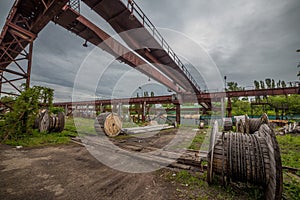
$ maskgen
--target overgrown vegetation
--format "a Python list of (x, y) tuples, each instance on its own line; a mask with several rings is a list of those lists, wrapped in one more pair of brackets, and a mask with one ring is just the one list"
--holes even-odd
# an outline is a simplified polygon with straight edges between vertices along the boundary
[(201, 199), (261, 199), (262, 197), (261, 193), (258, 193), (256, 189), (248, 187), (246, 191), (241, 190), (238, 186), (234, 185), (229, 185), (225, 187), (218, 185), (209, 185), (206, 181), (207, 173), (194, 172), (183, 170), (176, 172), (168, 172), (167, 177), (169, 181), (178, 183), (181, 187), (176, 188), (179, 197), (187, 197), (190, 199), (200, 200)]
[[(299, 135), (295, 135), (287, 134), (288, 135), (281, 136), (277, 136), (277, 140), (280, 146), (281, 152), (282, 165), (300, 169), (300, 137)], [(299, 177), (300, 175), (300, 170), (298, 173)]]
[(25, 89), (20, 96), (14, 97), (5, 97), (1, 98), (1, 102), (5, 104), (8, 109), (4, 110), (4, 111), (0, 117), (0, 141), (4, 143), (12, 145), (31, 146), (38, 146), (48, 144), (55, 144), (68, 143), (70, 139), (70, 136), (73, 136), (77, 134), (75, 130), (69, 131), (68, 128), (75, 129), (73, 121), (69, 122), (67, 121), (66, 125), (67, 129), (60, 133), (50, 133), (52, 134), (38, 132), (38, 130), (34, 129), (34, 122), (38, 116), (40, 108), (45, 108), (49, 109), (50, 113), (56, 114), (59, 112), (63, 111), (62, 108), (57, 108), (53, 107), (53, 89), (48, 88), (39, 86), (34, 86), (34, 87)]
[[(300, 114), (300, 99), (298, 94), (294, 95), (290, 95), (268, 96), (258, 96), (251, 100), (251, 102), (249, 98), (239, 98), (237, 97), (231, 98), (232, 104), (232, 116), (238, 115), (242, 115), (247, 114), (260, 115), (266, 113), (269, 115), (273, 115), (277, 117), (289, 115), (291, 117), (295, 116)], [(254, 89), (266, 89), (283, 88), (295, 86), (295, 84), (291, 82), (287, 83), (284, 81), (279, 80), (277, 83), (273, 79), (267, 78), (263, 81), (259, 81), (255, 80), (254, 83)], [(228, 82), (226, 91), (239, 91), (246, 89), (241, 87), (235, 82)], [(254, 101), (255, 104), (250, 103)], [(258, 103), (262, 105), (258, 105)]]
[[(1, 132), (0, 136), (2, 140), (8, 140), (6, 139), (15, 140), (21, 139), (28, 135), (33, 134), (33, 128), (34, 122), (38, 114), (41, 104), (46, 105), (51, 108), (52, 107), (53, 91), (52, 89), (39, 86), (35, 86), (31, 88), (28, 88), (21, 93), (21, 95), (15, 98), (10, 98), (10, 107), (9, 112), (2, 116), (2, 125), (0, 128)], [(8, 101), (7, 96), (3, 101)]]
[[(288, 134), (288, 135), (281, 136), (277, 136), (277, 140), (279, 144), (281, 149), (281, 153), (282, 165), (298, 169), (300, 169), (300, 136), (298, 135), (292, 135)], [(283, 197), (286, 199), (300, 199), (300, 171), (298, 170), (299, 171), (293, 173), (287, 170), (283, 170), (283, 185), (284, 183)]]
[(23, 137), (17, 138), (13, 138), (7, 139), (3, 141), (2, 142), (6, 144), (16, 146), (33, 147), (49, 145), (66, 144), (70, 142), (71, 138), (71, 137), (75, 137), (77, 136), (77, 132), (76, 128), (74, 124), (73, 118), (67, 118), (65, 126), (65, 128), (62, 132), (58, 133), (54, 132), (48, 133), (45, 132), (41, 133), (36, 129), (33, 130), (31, 134), (24, 135)]
[(206, 136), (206, 129), (202, 129), (204, 130), (199, 130), (196, 134), (189, 148), (189, 149), (196, 150), (200, 150), (202, 144)]

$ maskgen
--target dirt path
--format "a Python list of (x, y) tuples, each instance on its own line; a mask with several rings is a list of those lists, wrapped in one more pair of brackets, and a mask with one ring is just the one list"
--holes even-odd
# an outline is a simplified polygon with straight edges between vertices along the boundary
[(87, 199), (144, 199), (153, 199), (157, 200), (164, 199), (178, 199), (176, 192), (176, 186), (165, 181), (158, 172), (143, 174), (130, 174), (117, 171), (107, 167), (99, 162), (88, 153), (85, 148), (75, 144), (38, 148), (25, 148), (18, 151), (16, 148), (0, 144), (0, 199), (76, 199), (80, 200)]

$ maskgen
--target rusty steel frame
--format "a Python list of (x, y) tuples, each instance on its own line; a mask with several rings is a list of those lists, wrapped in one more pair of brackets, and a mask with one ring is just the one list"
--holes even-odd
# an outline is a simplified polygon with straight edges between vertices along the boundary
[[(112, 55), (117, 59), (125, 63), (146, 75), (159, 82), (169, 88), (178, 93), (181, 92), (185, 92), (184, 90), (180, 90), (178, 86), (165, 76), (156, 69), (150, 64), (145, 61), (129, 49), (113, 38), (108, 34), (86, 18), (74, 10), (68, 5), (65, 5), (62, 10), (63, 11), (54, 22), (58, 24), (72, 32), (78, 35), (87, 41), (106, 51)], [(85, 26), (84, 31), (80, 32), (76, 27), (77, 25), (81, 25)], [(72, 25), (64, 23), (66, 22), (62, 21), (62, 17), (64, 20), (65, 18), (71, 21)], [(81, 32), (88, 32), (98, 38), (90, 38), (88, 36), (89, 34), (85, 34)], [(94, 42), (95, 39), (99, 42)]]
[[(115, 105), (120, 103), (123, 105), (128, 105), (137, 104), (141, 105), (141, 108), (137, 109), (143, 111), (145, 106), (151, 104), (171, 104), (175, 105), (176, 116), (176, 120), (177, 124), (180, 124), (180, 116), (181, 110), (180, 105), (184, 102), (195, 102), (194, 98), (190, 95), (184, 95), (184, 98), (179, 101), (174, 95), (169, 95), (167, 96), (144, 97), (130, 98), (116, 99), (98, 100), (92, 101), (72, 102), (54, 103), (54, 106), (62, 107), (69, 111), (76, 110), (87, 110), (84, 108), (78, 108), (78, 106), (85, 106), (90, 105), (94, 106), (95, 111), (101, 111), (101, 108), (106, 105)], [(231, 104), (231, 97), (253, 96), (278, 95), (298, 94), (299, 90), (299, 87), (291, 87), (287, 88), (263, 89), (257, 90), (235, 91), (220, 92), (210, 93), (202, 93), (197, 95), (197, 101), (200, 105), (205, 104), (209, 107), (201, 106), (204, 107), (198, 110), (205, 113), (209, 110), (218, 111), (221, 109), (219, 108), (213, 108), (211, 103), (215, 101), (220, 101), (224, 96), (224, 95), (228, 97), (227, 114), (228, 117), (231, 117), (232, 113), (231, 112), (232, 109)], [(142, 119), (146, 119), (143, 116), (142, 114)]]
[[(120, 36), (125, 42), (141, 56), (153, 65), (177, 84), (186, 91), (197, 93), (200, 93), (200, 88), (187, 69), (175, 53), (143, 12), (134, 1), (114, 0), (107, 1), (87, 0), (82, 0), (83, 2), (98, 14), (111, 25), (117, 33), (121, 33)], [(137, 33), (133, 32), (128, 34), (124, 31), (129, 31), (134, 29), (138, 29), (143, 33)], [(148, 43), (152, 43), (148, 49), (147, 45)], [(113, 11), (111, 8), (112, 4), (114, 7)], [(136, 34), (138, 35), (136, 39)]]
[[(63, 106), (68, 107), (77, 106), (94, 105), (96, 106), (111, 105), (120, 103), (124, 105), (135, 104), (142, 104), (144, 101), (147, 104), (178, 104), (182, 103), (173, 95), (168, 95), (166, 96), (143, 97), (131, 98), (114, 99), (98, 100), (91, 101), (71, 102), (62, 102), (54, 103), (55, 106)], [(267, 95), (271, 96), (282, 95), (294, 94), (298, 94), (299, 87), (289, 87), (287, 88), (283, 88), (265, 89), (255, 90), (233, 91), (227, 91), (226, 93), (222, 92), (208, 93), (204, 93), (197, 95), (197, 100), (199, 104), (205, 103), (211, 106), (211, 102), (218, 101), (225, 96), (230, 97), (236, 97), (259, 96)], [(190, 95), (184, 95), (183, 102), (187, 102), (192, 103), (194, 102), (194, 98)]]
[[(29, 88), (30, 82), (32, 61), (33, 43), (36, 38), (38, 33), (59, 13), (62, 7), (66, 4), (68, 0), (38, 0), (41, 2), (27, 2), (23, 0), (16, 0), (10, 11), (3, 29), (0, 36), (0, 94), (17, 95), (22, 91), (18, 87), (20, 82), (25, 82), (25, 88)], [(5, 91), (4, 84), (9, 85), (13, 90), (13, 92)], [(9, 64), (14, 63), (14, 68)]]
[[(267, 95), (271, 96), (282, 95), (294, 94), (298, 94), (299, 87), (289, 87), (287, 88), (283, 88), (265, 89), (255, 90), (233, 91), (228, 91), (225, 93), (221, 92), (209, 93), (204, 93), (197, 95), (198, 101), (200, 103), (205, 102), (205, 103), (209, 102), (213, 102), (215, 100), (219, 100), (225, 96), (230, 97), (236, 97), (259, 96)], [(75, 105), (88, 105), (86, 104), (93, 105), (109, 105), (119, 103), (126, 104), (130, 104), (141, 103), (145, 101), (148, 104), (156, 104), (163, 103), (161, 104), (174, 103), (179, 103), (178, 99), (173, 96), (175, 95), (168, 95), (166, 96), (143, 97), (131, 98), (114, 99), (98, 100), (92, 101), (70, 102), (59, 102), (54, 104), (57, 106), (66, 105), (70, 106)], [(193, 100), (193, 98), (189, 95), (184, 95), (184, 102), (194, 103), (187, 100)]]
[[(32, 60), (33, 45), (33, 41), (36, 37), (36, 35), (29, 32), (9, 22), (8, 25), (9, 26), (8, 33), (12, 36), (14, 40), (9, 42), (2, 42), (0, 48), (4, 52), (0, 57), (0, 77), (1, 75), (0, 83), (1, 87), (0, 88), (0, 94), (12, 94), (7, 92), (2, 91), (2, 87), (6, 84), (10, 85), (11, 87), (19, 93), (21, 93), (21, 89), (18, 89), (19, 85), (17, 85), (18, 81), (25, 80), (25, 87), (28, 88), (30, 84), (30, 80)], [(22, 49), (18, 57), (14, 58), (14, 56), (10, 54), (18, 52), (14, 49)], [(5, 66), (14, 62), (16, 69), (8, 69), (12, 65)], [(1, 59), (5, 56), (10, 59)], [(26, 43), (25, 44), (29, 43), (27, 47), (22, 44)], [(15, 47), (11, 50), (11, 45)], [(26, 64), (23, 63), (25, 60)]]

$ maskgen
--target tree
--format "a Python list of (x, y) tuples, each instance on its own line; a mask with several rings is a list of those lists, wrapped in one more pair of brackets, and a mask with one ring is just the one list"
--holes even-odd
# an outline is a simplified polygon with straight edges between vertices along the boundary
[(38, 114), (40, 106), (51, 108), (53, 107), (52, 103), (53, 99), (53, 90), (48, 88), (37, 86), (33, 86), (35, 87), (25, 89), (15, 100), (12, 104), (11, 110), (4, 117), (4, 126), (0, 127), (1, 139), (17, 139), (22, 137), (27, 134), (31, 134), (33, 132), (33, 128), (34, 122)]
[(269, 78), (265, 79), (265, 83), (266, 83), (268, 89), (271, 88), (271, 80), (272, 79)]
[(280, 79), (277, 83), (277, 88), (280, 88), (281, 86), (281, 81)]
[(282, 88), (286, 88), (286, 84), (285, 81), (281, 81), (281, 84)]
[(246, 99), (242, 100), (239, 100), (235, 102), (232, 103), (232, 114), (235, 115), (240, 115), (249, 114), (251, 110), (251, 106), (249, 101)]
[(260, 81), (261, 89), (265, 89), (265, 86), (264, 81)]
[(237, 85), (239, 84), (235, 82), (234, 82), (229, 82), (227, 83), (228, 89), (227, 87), (228, 91), (239, 91), (243, 89)]
[(271, 88), (273, 88), (274, 90), (275, 86), (275, 82), (273, 78), (272, 80), (272, 84)]
[[(300, 70), (297, 75), (299, 78), (300, 81)], [(300, 48), (299, 50), (298, 48), (296, 52), (300, 52)], [(300, 61), (297, 67), (299, 68), (300, 66)]]
[[(239, 87), (237, 82), (228, 82), (227, 85), (228, 86), (227, 91), (238, 91), (242, 90), (242, 87)], [(233, 97), (231, 98), (232, 102), (234, 102), (238, 100), (238, 97)]]
[(260, 89), (260, 85), (258, 81), (256, 80), (254, 80), (255, 89)]

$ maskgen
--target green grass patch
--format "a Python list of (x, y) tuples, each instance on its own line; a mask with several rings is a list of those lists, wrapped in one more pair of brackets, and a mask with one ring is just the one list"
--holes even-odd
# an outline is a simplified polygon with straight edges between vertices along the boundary
[[(277, 136), (277, 140), (279, 144), (281, 152), (282, 165), (300, 169), (300, 136), (298, 135), (294, 135), (288, 134), (281, 136)], [(284, 169), (283, 174), (283, 197), (286, 199), (300, 199), (300, 171), (297, 171), (296, 174), (292, 174)]]
[(88, 134), (95, 135), (97, 134), (94, 127), (94, 119), (82, 118), (75, 118), (74, 121), (74, 127), (76, 124), (76, 129), (79, 134)]
[(288, 172), (284, 171), (283, 174), (283, 187), (284, 185), (283, 191), (283, 195), (284, 199), (298, 199), (296, 200), (300, 199), (300, 177), (296, 175), (294, 175)]
[[(287, 134), (288, 135), (281, 136), (277, 136), (277, 140), (279, 144), (281, 152), (282, 165), (287, 166), (288, 166), (300, 169), (300, 137), (299, 135), (295, 135)], [(299, 175), (300, 177), (300, 174), (298, 174)]]
[(123, 128), (129, 128), (138, 127), (139, 125), (133, 122), (123, 122), (122, 127)]
[(205, 128), (204, 130), (198, 131), (195, 136), (190, 146), (189, 145), (189, 149), (196, 150), (200, 150), (202, 144), (206, 136), (206, 133)]
[(14, 139), (8, 139), (4, 141), (2, 141), (4, 144), (16, 146), (32, 147), (48, 145), (67, 144), (70, 142), (70, 138), (73, 137), (77, 136), (77, 132), (72, 118), (68, 118), (66, 119), (65, 128), (63, 132), (59, 133), (54, 132), (48, 133), (45, 132), (41, 133), (37, 130), (33, 130), (33, 133), (28, 135), (24, 134), (20, 138)]
[(208, 186), (207, 182), (205, 181), (206, 179), (206, 174), (202, 173), (203, 174), (197, 173), (196, 172), (193, 176), (189, 171), (184, 170), (180, 170), (175, 176), (170, 179), (172, 179), (179, 183), (183, 184), (185, 186), (190, 186), (191, 188), (200, 187), (204, 187)]
[(39, 133), (38, 130), (34, 130), (33, 133), (33, 134), (25, 136), (16, 140), (12, 139), (8, 140), (5, 140), (4, 143), (9, 145), (18, 146), (31, 147), (49, 145), (64, 144), (68, 144), (70, 141), (70, 132), (66, 131), (64, 131), (60, 133)]
[(233, 188), (229, 186), (227, 187), (223, 187), (219, 185), (209, 185), (206, 181), (207, 174), (205, 171), (204, 173), (187, 171), (186, 170), (182, 170), (178, 172), (170, 172), (167, 177), (168, 180), (172, 182), (176, 182), (180, 184), (181, 186), (176, 189), (180, 196), (185, 197), (183, 196), (188, 195), (190, 200), (191, 199), (199, 200), (202, 199), (232, 199), (236, 196), (236, 192), (234, 192)]

